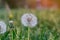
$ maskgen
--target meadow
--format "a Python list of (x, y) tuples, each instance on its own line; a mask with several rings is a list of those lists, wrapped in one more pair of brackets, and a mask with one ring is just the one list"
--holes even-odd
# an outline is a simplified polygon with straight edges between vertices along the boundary
[(6, 25), (7, 25), (7, 29), (6, 33), (2, 34), (0, 34), (0, 40), (28, 40), (28, 28), (22, 25), (21, 22), (21, 16), (26, 13), (33, 13), (35, 16), (36, 14), (36, 16), (38, 20), (38, 25), (37, 23), (36, 27), (32, 28), (30, 28), (29, 35), (29, 40), (60, 40), (60, 9), (54, 10), (48, 10), (50, 9), (44, 10), (37, 10), (33, 9), (35, 10), (31, 9), (33, 10), (21, 9), (11, 9), (13, 17), (12, 20), (14, 21), (13, 26), (13, 28), (9, 27), (12, 25), (9, 25), (9, 20), (10, 22), (8, 12), (4, 9), (0, 9), (0, 22), (1, 20), (5, 21)]

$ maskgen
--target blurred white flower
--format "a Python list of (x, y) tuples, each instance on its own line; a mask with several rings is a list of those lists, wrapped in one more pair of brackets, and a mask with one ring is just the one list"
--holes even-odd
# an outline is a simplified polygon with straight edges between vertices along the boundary
[(24, 14), (21, 18), (21, 22), (24, 26), (35, 27), (37, 24), (37, 17), (34, 15), (30, 13), (29, 14), (28, 13)]
[(4, 21), (0, 21), (0, 34), (2, 34), (6, 32), (6, 25)]

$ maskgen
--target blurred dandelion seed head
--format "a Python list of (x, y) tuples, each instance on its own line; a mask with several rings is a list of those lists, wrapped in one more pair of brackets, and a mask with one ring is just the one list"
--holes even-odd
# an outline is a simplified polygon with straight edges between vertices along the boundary
[(6, 31), (6, 24), (2, 21), (0, 21), (0, 34), (7, 32)]
[(23, 15), (22, 15), (21, 19), (21, 23), (25, 26), (33, 27), (37, 25), (37, 17), (31, 13), (27, 13)]

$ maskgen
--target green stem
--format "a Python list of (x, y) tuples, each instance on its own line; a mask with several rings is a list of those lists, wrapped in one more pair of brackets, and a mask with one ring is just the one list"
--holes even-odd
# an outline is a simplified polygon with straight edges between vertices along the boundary
[(1, 34), (0, 36), (0, 40), (1, 40)]
[(30, 28), (28, 26), (28, 40), (30, 39)]
[(15, 30), (12, 30), (12, 40), (14, 40), (13, 37), (13, 31)]
[(10, 40), (13, 40), (13, 30), (11, 28), (10, 33), (10, 37), (11, 35)]

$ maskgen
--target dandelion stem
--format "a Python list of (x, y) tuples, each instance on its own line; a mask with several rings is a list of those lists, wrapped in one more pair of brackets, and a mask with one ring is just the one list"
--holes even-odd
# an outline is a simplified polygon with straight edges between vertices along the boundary
[(12, 31), (12, 40), (13, 40), (13, 29)]
[(0, 36), (0, 40), (1, 40), (1, 34)]
[(30, 28), (28, 26), (28, 40), (30, 39)]

